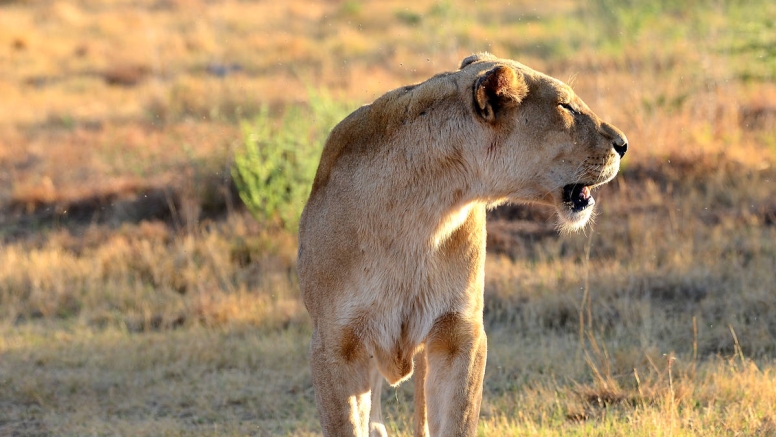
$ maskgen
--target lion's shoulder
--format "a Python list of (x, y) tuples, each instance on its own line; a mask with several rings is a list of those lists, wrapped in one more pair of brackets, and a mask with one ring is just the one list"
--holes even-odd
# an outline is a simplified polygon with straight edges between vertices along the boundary
[(430, 118), (424, 118), (427, 109), (444, 100), (456, 91), (455, 83), (450, 76), (455, 73), (441, 73), (424, 82), (401, 87), (388, 92), (369, 104), (362, 106), (349, 115), (333, 128), (325, 144), (318, 169), (313, 183), (312, 194), (326, 186), (333, 170), (346, 156), (355, 156), (364, 157), (375, 154), (388, 145), (397, 146), (393, 140), (400, 137), (396, 133), (410, 126), (416, 131), (420, 123), (431, 123)]

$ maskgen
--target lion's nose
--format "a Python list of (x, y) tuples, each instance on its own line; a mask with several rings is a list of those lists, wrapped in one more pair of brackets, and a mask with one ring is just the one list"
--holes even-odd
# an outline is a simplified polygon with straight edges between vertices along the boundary
[(620, 158), (624, 157), (628, 147), (627, 139), (623, 137), (619, 137), (614, 140), (612, 144), (615, 151), (620, 157)]

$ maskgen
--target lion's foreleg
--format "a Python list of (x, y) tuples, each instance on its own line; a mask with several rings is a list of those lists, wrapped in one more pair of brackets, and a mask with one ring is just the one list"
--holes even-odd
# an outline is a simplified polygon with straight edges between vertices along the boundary
[(371, 399), (371, 388), (369, 358), (356, 357), (349, 360), (344, 357), (338, 351), (325, 347), (325, 343), (317, 329), (313, 333), (310, 351), (311, 372), (315, 392), (315, 396), (324, 436), (331, 437), (367, 437), (369, 433), (369, 422)]
[(428, 363), (428, 379), (425, 386), (430, 436), (475, 436), (479, 416), (487, 351), (486, 336), (480, 324), (458, 321), (451, 326), (447, 324), (432, 337), (427, 345)]

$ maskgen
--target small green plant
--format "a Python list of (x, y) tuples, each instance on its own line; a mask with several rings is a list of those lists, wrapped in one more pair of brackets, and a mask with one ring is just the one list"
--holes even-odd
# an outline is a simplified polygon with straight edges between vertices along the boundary
[(346, 16), (358, 16), (362, 9), (362, 4), (355, 0), (347, 0), (341, 5), (340, 9), (341, 13)]
[(277, 225), (290, 232), (295, 232), (298, 226), (299, 218), (310, 189), (325, 140), (331, 128), (349, 112), (347, 104), (334, 101), (327, 93), (310, 91), (309, 104), (305, 106), (296, 105), (289, 107), (278, 121), (272, 118), (267, 107), (263, 107), (253, 122), (241, 121), (241, 127), (243, 144), (235, 153), (232, 175), (242, 200), (256, 219), (269, 225)]
[(394, 15), (399, 21), (408, 26), (416, 26), (420, 24), (423, 18), (421, 14), (405, 9), (396, 11)]

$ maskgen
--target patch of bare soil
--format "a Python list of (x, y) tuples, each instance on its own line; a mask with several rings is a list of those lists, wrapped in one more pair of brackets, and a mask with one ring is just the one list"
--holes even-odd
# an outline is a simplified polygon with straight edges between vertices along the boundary
[(124, 184), (81, 197), (73, 196), (60, 196), (52, 199), (38, 198), (12, 198), (6, 205), (0, 205), (0, 239), (7, 241), (22, 239), (43, 229), (60, 228), (78, 229), (91, 224), (104, 224), (112, 226), (119, 226), (124, 223), (139, 223), (143, 221), (160, 221), (174, 228), (180, 228), (204, 219), (222, 220), (231, 212), (243, 208), (236, 188), (230, 178), (212, 177), (201, 182), (201, 186), (194, 190), (187, 188), (186, 184), (166, 185)]

